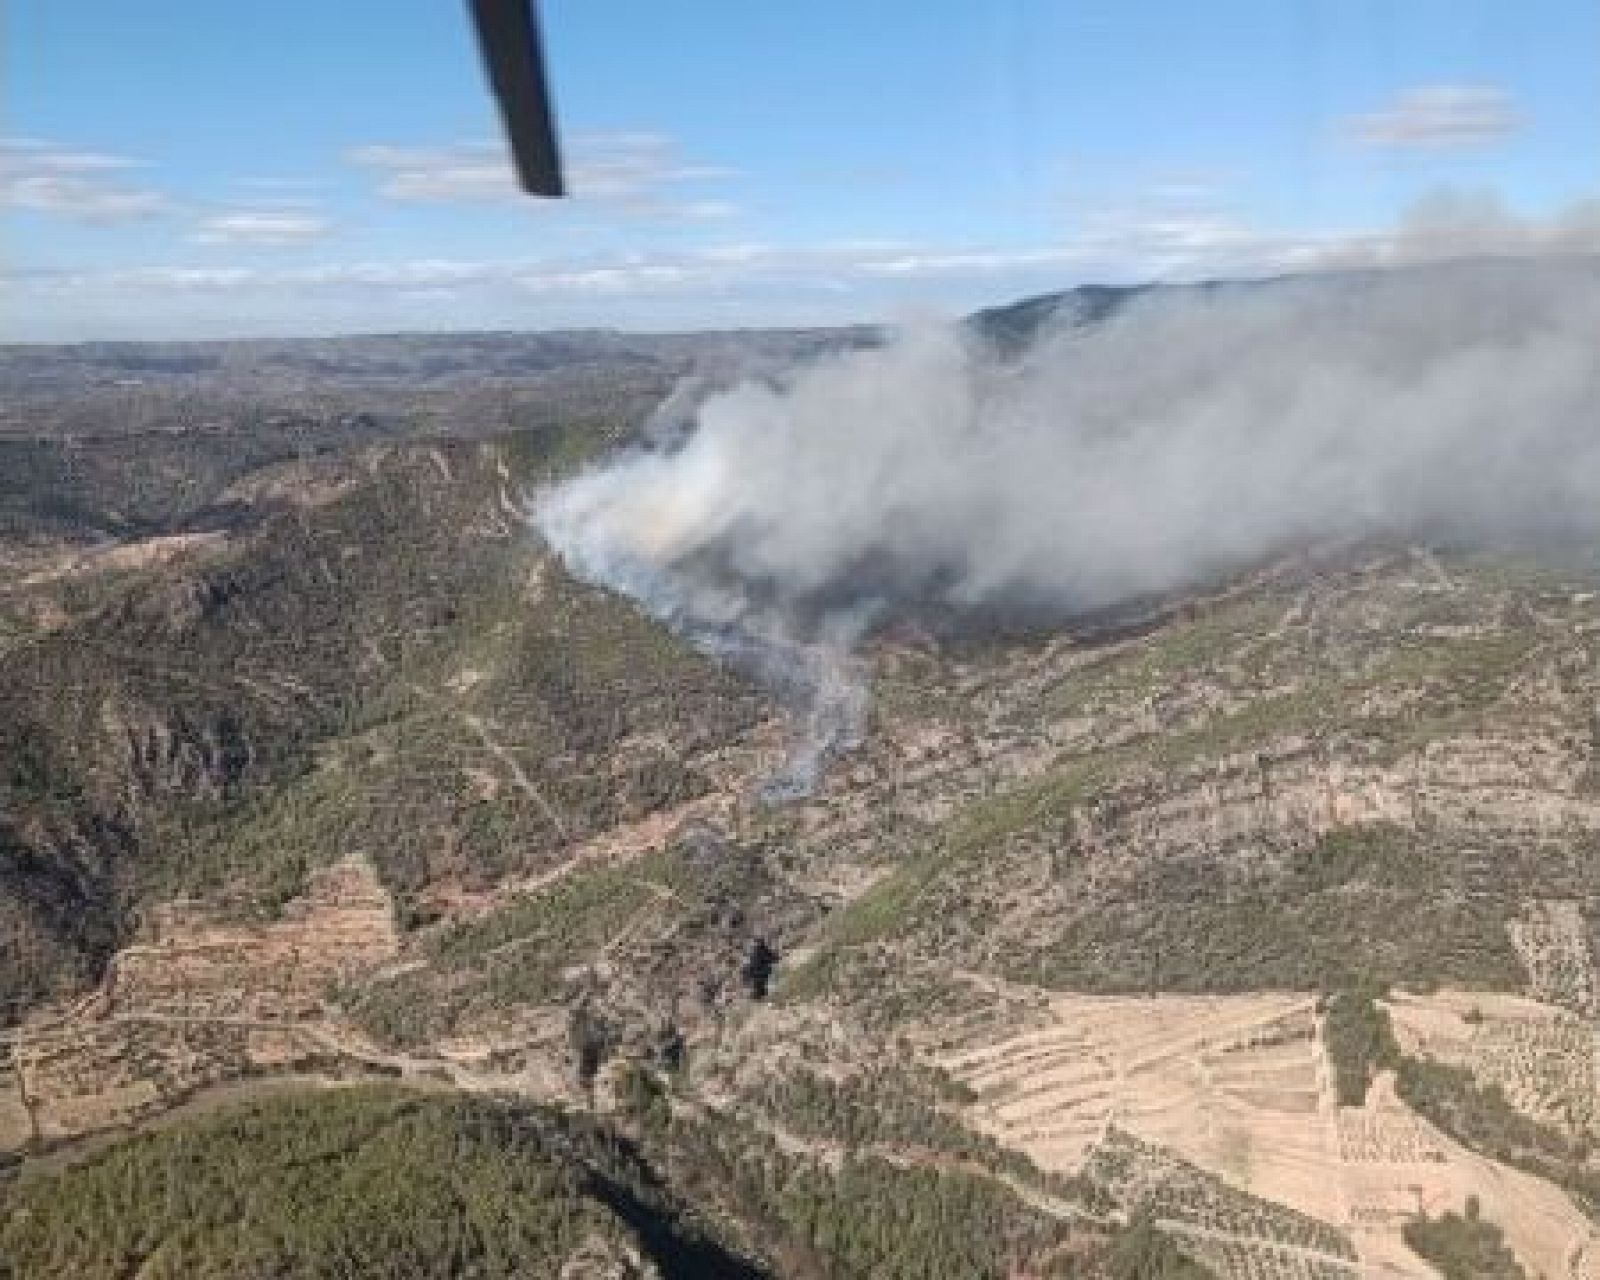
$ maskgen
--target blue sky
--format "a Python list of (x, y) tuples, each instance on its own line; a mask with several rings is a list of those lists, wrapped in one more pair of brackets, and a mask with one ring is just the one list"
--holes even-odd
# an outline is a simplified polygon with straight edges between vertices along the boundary
[(878, 319), (919, 308), (958, 309), (1076, 282), (1294, 269), (1461, 251), (1600, 248), (1600, 5), (1596, 0), (996, 0), (814, 0), (801, 4), (674, 0), (545, 0), (546, 43), (576, 199), (546, 205), (515, 195), (462, 3), (451, 0), (99, 0), (5, 0), (0, 110), (4, 293), (0, 337), (13, 340), (585, 325), (653, 328)]

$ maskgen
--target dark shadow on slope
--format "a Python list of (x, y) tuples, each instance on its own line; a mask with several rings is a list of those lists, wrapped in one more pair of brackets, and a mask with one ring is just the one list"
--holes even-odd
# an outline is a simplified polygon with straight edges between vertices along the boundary
[(586, 1189), (633, 1231), (651, 1260), (658, 1266), (665, 1280), (770, 1280), (769, 1273), (728, 1250), (709, 1237), (685, 1233), (679, 1225), (665, 1218), (626, 1186), (591, 1169), (592, 1184)]

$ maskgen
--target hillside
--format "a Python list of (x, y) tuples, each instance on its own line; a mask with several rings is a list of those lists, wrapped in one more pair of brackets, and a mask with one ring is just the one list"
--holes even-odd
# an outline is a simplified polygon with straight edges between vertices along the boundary
[[(535, 1109), (379, 1088), (321, 1094), (292, 1092), (182, 1120), (61, 1170), (24, 1177), (0, 1235), (7, 1264), (21, 1274), (129, 1274), (193, 1277), (253, 1274), (416, 1276), (624, 1275), (744, 1280), (755, 1275), (667, 1197), (628, 1147), (590, 1125)], [(193, 1181), (196, 1167), (208, 1170), (206, 1182)]]
[[(308, 348), (77, 351), (2, 360), (5, 404), (69, 404), (0, 477), (0, 1275), (1112, 1276), (1600, 1275), (1596, 1018), (1600, 1010), (1600, 558), (1388, 539), (1304, 545), (1195, 586), (1063, 620), (938, 633), (912, 620), (871, 633), (860, 654), (873, 695), (861, 742), (828, 764), (812, 792), (775, 804), (767, 787), (794, 742), (793, 699), (741, 663), (714, 659), (619, 596), (575, 579), (524, 518), (532, 490), (632, 441), (687, 356), (668, 339), (539, 348), (498, 338), (373, 339), (329, 347), (318, 391), (290, 419), (187, 427), (184, 406), (212, 405), (218, 366), (247, 403)], [(150, 434), (71, 425), (103, 412), (111, 367), (157, 381), (180, 412)], [(1019, 343), (1060, 307), (1092, 324), (1117, 298), (1091, 292), (980, 319), (997, 343)], [(617, 390), (574, 408), (518, 381), (507, 416), (480, 414), (484, 393), (538, 356), (537, 377)], [(858, 335), (775, 337), (759, 358), (791, 358)]]

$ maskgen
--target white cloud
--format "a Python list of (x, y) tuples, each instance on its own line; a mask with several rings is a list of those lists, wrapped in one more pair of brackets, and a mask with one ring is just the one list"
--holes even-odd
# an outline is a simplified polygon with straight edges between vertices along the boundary
[(1012, 247), (883, 241), (840, 241), (801, 246), (729, 240), (693, 249), (559, 255), (541, 258), (432, 258), (340, 263), (170, 266), (102, 271), (18, 270), (0, 277), (0, 290), (32, 299), (31, 307), (14, 307), (7, 335), (19, 338), (344, 331), (391, 327), (436, 328), (601, 325), (692, 328), (730, 324), (855, 322), (882, 319), (914, 306), (961, 309), (1076, 283), (1238, 277), (1351, 268), (1370, 269), (1462, 257), (1600, 254), (1600, 199), (1545, 217), (1519, 217), (1490, 193), (1444, 191), (1421, 202), (1392, 228), (1296, 235), (1270, 231), (1217, 210), (1158, 207), (1109, 213), (1056, 242)]
[(170, 202), (158, 192), (126, 181), (123, 175), (138, 167), (136, 162), (124, 157), (89, 151), (76, 150), (36, 139), (13, 138), (0, 140), (0, 205), (85, 222), (118, 222), (167, 211)]
[[(684, 162), (674, 141), (664, 135), (648, 132), (579, 134), (572, 139), (565, 167), (574, 206), (638, 216), (691, 221), (731, 218), (738, 208), (724, 199), (707, 198), (694, 192), (695, 185), (732, 176), (727, 169)], [(368, 145), (348, 152), (348, 161), (376, 176), (379, 194), (394, 201), (452, 203), (525, 201), (517, 186), (509, 157), (501, 143), (472, 142), (438, 146)]]
[(1062, 266), (1082, 255), (1074, 248), (1002, 252), (903, 245), (843, 243), (800, 248), (729, 244), (684, 252), (663, 251), (527, 260), (416, 259), (390, 262), (352, 263), (281, 269), (253, 267), (209, 268), (146, 268), (99, 272), (36, 273), (13, 279), (45, 291), (70, 291), (91, 287), (131, 291), (196, 292), (233, 289), (303, 291), (475, 289), (535, 295), (611, 295), (668, 291), (688, 294), (750, 284), (779, 284), (794, 288), (812, 287), (825, 280), (936, 279), (953, 276), (979, 276), (1027, 267)]
[(1418, 201), (1391, 231), (1324, 238), (1302, 244), (1286, 258), (1286, 265), (1325, 268), (1370, 268), (1478, 257), (1527, 257), (1600, 254), (1600, 199), (1581, 200), (1548, 219), (1517, 216), (1494, 192), (1443, 189)]
[(239, 209), (202, 218), (193, 237), (201, 243), (246, 246), (287, 247), (307, 244), (322, 239), (332, 231), (332, 224), (325, 218), (309, 209), (294, 207), (270, 207)]
[(798, 247), (732, 242), (691, 250), (513, 260), (434, 258), (292, 267), (166, 267), (97, 272), (14, 272), (10, 283), (38, 291), (69, 291), (89, 287), (139, 292), (241, 290), (290, 292), (462, 290), (529, 295), (608, 295), (671, 292), (692, 296), (722, 289), (770, 285), (801, 289), (880, 286), (884, 282), (1004, 281), (1029, 274), (1042, 280), (1175, 278), (1331, 268), (1388, 266), (1474, 256), (1535, 256), (1559, 253), (1600, 253), (1600, 200), (1584, 202), (1548, 219), (1518, 217), (1491, 193), (1446, 191), (1417, 203), (1395, 227), (1381, 232), (1275, 235), (1220, 216), (1167, 214), (1109, 220), (1059, 244), (1005, 248), (880, 241), (846, 241)]
[(729, 201), (713, 199), (686, 201), (676, 206), (674, 212), (685, 221), (720, 221), (738, 217), (741, 212), (739, 205)]
[(640, 214), (677, 213), (703, 217), (710, 208), (713, 216), (725, 216), (733, 208), (724, 202), (697, 200), (685, 202), (676, 194), (681, 185), (726, 178), (732, 172), (720, 167), (688, 163), (681, 158), (676, 142), (664, 135), (646, 132), (578, 135), (573, 141), (572, 157), (567, 169), (575, 199), (616, 206)]
[(1219, 206), (1129, 206), (1090, 218), (1075, 240), (1086, 260), (1113, 267), (1118, 278), (1186, 279), (1329, 269), (1368, 269), (1480, 257), (1532, 257), (1563, 254), (1600, 254), (1600, 199), (1583, 200), (1547, 216), (1525, 216), (1509, 208), (1495, 191), (1443, 187), (1412, 204), (1390, 228), (1288, 233), (1261, 227)]
[(406, 202), (462, 202), (508, 200), (518, 195), (512, 168), (501, 146), (481, 143), (466, 143), (439, 147), (405, 147), (382, 144), (356, 148), (348, 153), (348, 161), (377, 175), (379, 194), (389, 199)]
[(1362, 145), (1379, 148), (1439, 149), (1480, 146), (1505, 140), (1521, 128), (1525, 119), (1506, 92), (1492, 85), (1432, 84), (1406, 91), (1378, 111), (1353, 117), (1345, 122), (1348, 135)]

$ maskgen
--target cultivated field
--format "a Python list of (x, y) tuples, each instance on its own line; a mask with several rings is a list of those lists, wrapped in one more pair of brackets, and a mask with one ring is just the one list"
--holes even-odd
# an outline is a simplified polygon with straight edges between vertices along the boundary
[[(1337, 1106), (1313, 997), (1293, 993), (1203, 998), (1055, 996), (1028, 1028), (998, 1041), (952, 1048), (940, 1063), (975, 1093), (968, 1120), (1050, 1171), (1096, 1175), (1114, 1168), (1121, 1196), (1156, 1211), (1163, 1227), (1193, 1255), (1227, 1275), (1431, 1274), (1402, 1241), (1401, 1231), (1421, 1213), (1459, 1212), (1474, 1196), (1531, 1275), (1600, 1276), (1600, 1234), (1561, 1188), (1476, 1154), (1437, 1130), (1394, 1095), (1392, 1075), (1380, 1074), (1362, 1107)], [(1393, 1016), (1403, 1048), (1459, 1058), (1547, 1111), (1563, 1104), (1575, 1116), (1585, 1087), (1593, 1093), (1592, 1033), (1569, 1016), (1527, 1000), (1482, 992), (1397, 1000)], [(1200, 1175), (1269, 1203), (1231, 1198)]]

